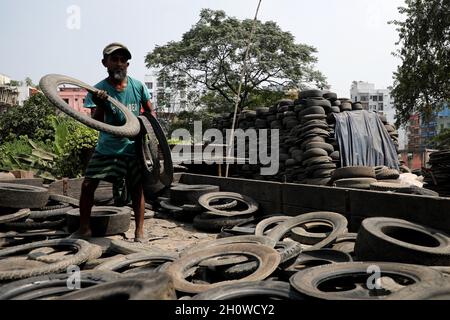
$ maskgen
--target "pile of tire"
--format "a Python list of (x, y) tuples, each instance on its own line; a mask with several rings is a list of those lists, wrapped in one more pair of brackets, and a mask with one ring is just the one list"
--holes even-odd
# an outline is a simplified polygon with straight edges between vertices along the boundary
[[(230, 235), (219, 239), (202, 242), (176, 253), (130, 243), (120, 240), (114, 240), (100, 246), (83, 240), (67, 239), (56, 239), (23, 244), (0, 249), (0, 300), (20, 300), (41, 299), (64, 300), (225, 300), (247, 298), (272, 298), (286, 300), (314, 300), (321, 299), (344, 300), (356, 300), (413, 299), (418, 296), (422, 299), (430, 299), (448, 297), (450, 286), (447, 275), (450, 264), (450, 238), (446, 233), (406, 221), (389, 218), (369, 218), (364, 220), (358, 233), (349, 233), (347, 219), (343, 215), (332, 212), (312, 212), (295, 216), (278, 215), (251, 220), (245, 224), (251, 233), (238, 236)], [(198, 201), (211, 210), (211, 204), (223, 195), (213, 192), (201, 195)], [(190, 198), (190, 194), (185, 192), (186, 200)]]
[[(236, 128), (244, 130), (251, 129), (270, 129), (279, 129), (279, 170), (276, 175), (268, 176), (261, 176), (261, 164), (250, 164), (238, 165), (236, 170), (230, 176), (250, 179), (318, 185), (329, 185), (332, 181), (331, 176), (334, 170), (341, 167), (339, 147), (334, 137), (335, 121), (333, 113), (348, 112), (364, 109), (360, 102), (353, 102), (347, 98), (337, 98), (336, 93), (319, 90), (307, 90), (299, 92), (298, 100), (281, 100), (269, 108), (256, 108), (256, 110), (243, 110), (237, 117)], [(226, 113), (214, 119), (214, 126), (223, 131), (232, 128), (226, 126), (232, 123), (232, 114)], [(385, 116), (379, 116), (397, 147), (398, 145), (398, 133), (394, 126), (387, 123)], [(247, 157), (253, 151), (247, 143), (244, 155), (238, 155)], [(271, 146), (267, 145), (268, 151), (271, 152)], [(235, 154), (237, 154), (237, 146), (235, 145)]]
[(52, 230), (62, 230), (66, 225), (66, 212), (73, 208), (69, 203), (60, 201), (61, 199), (56, 195), (49, 194), (48, 189), (41, 187), (12, 183), (0, 183), (0, 229), (2, 232), (23, 233), (39, 230), (51, 231)]
[(211, 185), (192, 185), (178, 184), (171, 187), (169, 198), (159, 197), (155, 207), (157, 210), (158, 214), (168, 215), (168, 217), (178, 221), (187, 222), (193, 222), (193, 226), (199, 230), (209, 232), (219, 232), (222, 228), (231, 227), (253, 220), (258, 210), (259, 206), (253, 199), (241, 194), (229, 192), (220, 192), (219, 187)]
[(424, 180), (427, 184), (427, 188), (428, 188), (436, 192), (441, 196), (446, 197), (450, 197), (450, 150), (444, 150), (436, 152), (430, 154), (430, 158), (429, 163), (431, 166), (431, 168), (425, 172), (425, 180)]

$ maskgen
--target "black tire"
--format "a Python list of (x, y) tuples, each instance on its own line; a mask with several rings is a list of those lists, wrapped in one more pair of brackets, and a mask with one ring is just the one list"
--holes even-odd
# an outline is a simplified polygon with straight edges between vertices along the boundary
[[(107, 236), (120, 234), (128, 231), (130, 224), (131, 209), (127, 207), (117, 208), (119, 207), (103, 207), (93, 207), (90, 220), (90, 224), (93, 236)], [(80, 213), (79, 209), (74, 209), (67, 212), (67, 225), (69, 232), (73, 232), (79, 229)]]
[(337, 213), (331, 212), (312, 212), (295, 217), (291, 218), (280, 224), (268, 233), (268, 236), (278, 242), (286, 235), (288, 234), (291, 229), (297, 226), (305, 224), (309, 222), (323, 222), (331, 225), (333, 229), (326, 238), (312, 246), (312, 247), (307, 250), (315, 250), (320, 249), (332, 244), (336, 239), (340, 235), (341, 235), (347, 231), (347, 220), (344, 216)]
[(384, 167), (376, 171), (376, 179), (379, 180), (395, 180), (399, 178), (400, 177), (400, 173), (397, 170), (388, 168), (386, 167)]
[[(290, 238), (300, 243), (308, 245), (314, 245), (323, 240), (327, 237), (332, 230), (332, 226), (327, 223), (319, 222), (315, 222), (311, 223), (306, 223), (301, 226), (297, 227), (291, 229), (290, 234)], [(314, 232), (314, 230), (318, 230), (318, 228), (322, 228), (322, 230)], [(323, 229), (329, 229), (325, 233)]]
[(34, 222), (36, 221), (14, 222), (6, 223), (5, 226), (7, 229), (17, 231), (40, 230), (56, 230), (61, 229), (66, 225), (66, 221), (65, 217), (62, 217), (64, 218), (52, 221)]
[(198, 199), (204, 194), (212, 192), (218, 192), (220, 191), (218, 186), (210, 185), (178, 185), (170, 188), (170, 200), (172, 204), (178, 205), (189, 204), (194, 205), (198, 205)]
[(373, 167), (361, 166), (354, 166), (350, 167), (345, 167), (337, 169), (335, 171), (332, 176), (332, 180), (336, 180), (352, 178), (371, 178), (375, 179), (376, 177), (375, 171)]
[(327, 155), (332, 153), (333, 151), (334, 153), (334, 147), (331, 145), (327, 143), (314, 142), (306, 144), (305, 149), (306, 150), (317, 148), (325, 150), (328, 154)]
[(322, 90), (314, 89), (310, 89), (312, 90), (305, 90), (300, 92), (299, 95), (299, 99), (303, 99), (313, 97), (322, 97), (324, 93)]
[(355, 245), (355, 253), (358, 259), (368, 261), (387, 261), (436, 266), (450, 266), (450, 238), (445, 234), (437, 230), (403, 220), (390, 218), (368, 218), (362, 222)]
[(114, 106), (121, 111), (125, 119), (125, 124), (121, 126), (110, 125), (100, 121), (98, 121), (72, 108), (62, 99), (58, 93), (57, 87), (62, 84), (71, 84), (85, 89), (92, 93), (97, 92), (97, 89), (76, 79), (62, 75), (50, 74), (41, 78), (39, 84), (42, 91), (52, 104), (68, 115), (91, 128), (118, 136), (132, 138), (138, 135), (140, 130), (140, 126), (136, 117), (121, 103), (115, 99), (108, 96), (108, 101)]
[(305, 166), (307, 167), (322, 164), (332, 163), (332, 159), (330, 157), (326, 156), (321, 156), (317, 157), (313, 157), (306, 160), (302, 162), (303, 166)]
[(440, 279), (431, 281), (418, 283), (419, 284), (409, 286), (391, 295), (387, 300), (416, 300), (414, 301), (423, 300), (449, 300), (450, 294), (450, 280), (446, 279)]
[(333, 163), (323, 163), (325, 164), (320, 164), (307, 167), (306, 170), (307, 173), (312, 173), (318, 170), (334, 170), (336, 169), (336, 165)]
[(149, 111), (143, 113), (143, 116), (147, 118), (151, 125), (158, 142), (160, 150), (162, 154), (162, 158), (163, 166), (161, 167), (159, 179), (163, 185), (168, 186), (172, 185), (173, 179), (173, 173), (174, 173), (170, 147), (168, 143), (163, 129), (158, 121)]
[(0, 183), (0, 207), (23, 209), (28, 208), (40, 208), (46, 205), (49, 198), (49, 194), (46, 188), (24, 185), (9, 183)]
[(285, 300), (302, 300), (305, 298), (290, 287), (289, 283), (277, 281), (260, 281), (258, 282), (249, 282), (223, 286), (209, 290), (194, 296), (191, 300), (235, 300), (248, 298), (267, 297)]
[(324, 98), (334, 102), (337, 101), (337, 95), (336, 93), (328, 92), (329, 93), (324, 93), (323, 96)]
[(152, 127), (148, 119), (143, 116), (139, 116), (138, 119), (141, 126), (141, 130), (139, 134), (136, 139), (136, 151), (143, 169), (142, 175), (143, 175), (142, 179), (147, 183), (152, 184), (159, 182), (161, 168), (160, 167), (160, 163), (158, 151), (158, 141), (156, 137)]
[(306, 102), (307, 106), (309, 107), (316, 106), (320, 106), (329, 109), (331, 108), (331, 103), (329, 100), (323, 99), (307, 99)]
[(110, 250), (115, 253), (120, 254), (126, 255), (136, 253), (149, 253), (152, 249), (142, 243), (130, 242), (123, 240), (115, 239), (111, 241), (111, 243)]
[(322, 149), (318, 148), (311, 148), (313, 149), (309, 149), (303, 153), (302, 157), (303, 161), (307, 160), (307, 159), (320, 157), (324, 156), (328, 156), (328, 152)]
[(3, 224), (12, 222), (26, 218), (30, 215), (30, 209), (18, 209), (0, 208), (0, 225)]
[(122, 269), (128, 267), (133, 264), (139, 262), (150, 262), (154, 261), (162, 264), (166, 262), (172, 262), (178, 258), (178, 254), (168, 254), (170, 253), (162, 254), (150, 252), (146, 253), (141, 252), (118, 257), (114, 259), (110, 259), (107, 261), (95, 267), (94, 270), (112, 271), (121, 272)]
[(217, 246), (233, 244), (251, 243), (256, 244), (260, 244), (274, 248), (276, 244), (276, 242), (270, 238), (263, 236), (250, 235), (250, 236), (247, 235), (243, 236), (237, 236), (225, 238), (218, 239), (206, 242), (201, 243), (201, 245), (195, 245), (187, 248), (183, 250), (180, 254), (181, 257), (188, 255), (194, 254), (203, 250)]
[[(240, 282), (255, 281), (264, 280), (274, 272), (280, 261), (280, 254), (274, 249), (264, 245), (245, 243), (232, 244), (216, 246), (199, 251), (183, 256), (169, 265), (165, 271), (173, 278), (175, 287), (179, 291), (187, 293), (198, 293), (227, 284), (232, 284)], [(223, 282), (219, 282), (212, 284), (197, 284), (186, 281), (185, 277), (186, 271), (194, 267), (199, 263), (204, 260), (221, 256), (232, 255), (241, 255), (243, 254), (256, 258), (259, 262), (257, 270), (252, 274), (242, 279), (238, 280)]]
[[(208, 212), (213, 212), (217, 215), (228, 216), (245, 215), (254, 214), (259, 208), (259, 204), (251, 198), (247, 196), (238, 193), (226, 192), (215, 192), (202, 195), (198, 200), (199, 205), (206, 209)], [(220, 199), (230, 199), (235, 200), (246, 205), (248, 209), (236, 211), (224, 211), (216, 209), (210, 204), (213, 201)]]
[(55, 300), (176, 300), (176, 294), (173, 285), (172, 279), (165, 273), (152, 272), (147, 274), (145, 279), (137, 278), (123, 279), (98, 285), (85, 289), (79, 290), (73, 293), (69, 293)]
[[(336, 180), (334, 181), (334, 185), (339, 188), (345, 188), (358, 189), (369, 190), (371, 185), (372, 184), (377, 182), (377, 180), (373, 178), (350, 178), (346, 179), (342, 179)], [(335, 170), (333, 173), (334, 174)]]
[(29, 218), (32, 219), (45, 219), (59, 217), (64, 216), (65, 218), (66, 213), (74, 207), (71, 206), (63, 206), (63, 207), (55, 209), (36, 211), (31, 211), (30, 214)]
[(87, 241), (71, 239), (61, 239), (57, 240), (51, 240), (31, 243), (8, 248), (0, 250), (0, 260), (4, 257), (11, 256), (25, 251), (29, 251), (37, 248), (44, 247), (60, 246), (65, 248), (69, 247), (77, 250), (77, 253), (60, 262), (46, 265), (41, 267), (22, 270), (16, 270), (14, 265), (11, 266), (11, 270), (0, 271), (0, 281), (4, 281), (17, 280), (30, 277), (60, 272), (65, 271), (67, 267), (74, 265), (79, 265), (87, 261), (90, 257), (90, 245)]
[[(331, 300), (373, 300), (386, 299), (391, 292), (385, 289), (380, 293), (374, 290), (368, 290), (366, 286), (368, 278), (374, 275), (370, 270), (375, 264), (380, 270), (382, 275), (394, 279), (399, 279), (401, 284), (408, 283), (414, 283), (427, 282), (442, 279), (442, 275), (439, 272), (423, 266), (404, 264), (378, 262), (374, 263), (351, 262), (347, 263), (330, 264), (311, 268), (299, 272), (290, 278), (290, 284), (299, 292), (313, 298)], [(354, 282), (362, 281), (363, 283), (355, 286)], [(320, 289), (325, 287), (325, 290)]]
[(281, 216), (275, 216), (267, 218), (259, 222), (256, 226), (255, 231), (255, 235), (258, 236), (264, 236), (268, 227), (272, 225), (277, 224), (277, 225), (293, 217), (288, 216), (283, 216), (279, 215)]
[(352, 111), (352, 104), (347, 102), (342, 102), (340, 106), (340, 108), (341, 112), (348, 111)]
[(50, 194), (49, 196), (49, 200), (59, 201), (60, 202), (67, 203), (75, 207), (79, 207), (79, 200), (74, 198), (57, 194)]
[[(60, 296), (68, 293), (72, 290), (67, 287), (67, 281), (71, 274), (65, 273), (60, 274), (53, 274), (34, 277), (12, 282), (2, 286), (0, 286), (0, 300), (35, 300)], [(114, 281), (120, 278), (120, 274), (114, 272), (102, 271), (80, 271), (80, 287), (85, 288), (100, 284), (102, 283)]]
[(224, 227), (232, 227), (242, 223), (252, 221), (255, 217), (246, 215), (245, 216), (239, 215), (234, 217), (230, 216), (224, 217), (206, 213), (201, 214), (194, 217), (193, 221), (193, 225), (196, 229), (208, 232), (219, 232)]
[[(324, 107), (318, 106), (310, 106), (312, 107), (308, 107), (299, 113), (298, 116), (300, 119), (303, 118), (308, 115), (323, 115), (326, 119)], [(323, 118), (322, 116), (321, 118)]]

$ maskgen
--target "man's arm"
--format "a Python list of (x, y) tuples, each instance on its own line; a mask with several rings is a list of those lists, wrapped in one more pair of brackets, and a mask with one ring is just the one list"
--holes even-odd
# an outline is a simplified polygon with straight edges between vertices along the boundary
[(146, 104), (143, 104), (143, 107), (144, 111), (148, 111), (149, 112), (156, 118), (156, 113), (153, 108), (152, 104), (150, 100), (148, 100)]
[(99, 91), (94, 92), (92, 96), (92, 100), (96, 105), (97, 106), (94, 111), (92, 118), (98, 121), (104, 121), (105, 107), (108, 96), (106, 92), (106, 91), (99, 90)]

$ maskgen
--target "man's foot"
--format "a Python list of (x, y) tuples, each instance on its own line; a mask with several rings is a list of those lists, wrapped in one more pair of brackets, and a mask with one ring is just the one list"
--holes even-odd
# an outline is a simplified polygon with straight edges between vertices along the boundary
[(146, 237), (144, 232), (142, 231), (135, 233), (135, 237), (134, 242), (144, 243), (148, 242), (148, 238)]
[(87, 240), (91, 238), (92, 237), (92, 233), (91, 230), (89, 230), (83, 231), (79, 230), (71, 234), (68, 238), (71, 239), (78, 239)]

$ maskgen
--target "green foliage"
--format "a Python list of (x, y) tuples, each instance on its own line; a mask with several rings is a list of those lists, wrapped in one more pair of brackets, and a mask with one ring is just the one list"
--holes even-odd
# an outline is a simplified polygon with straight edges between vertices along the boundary
[[(253, 20), (247, 20), (241, 21), (235, 18), (226, 16), (225, 12), (203, 9), (200, 14), (200, 19), (193, 27), (182, 36), (182, 40), (177, 42), (172, 41), (162, 46), (158, 46), (146, 56), (147, 67), (161, 68), (159, 77), (176, 90), (182, 90), (186, 88), (206, 94), (210, 94), (209, 99), (214, 98), (218, 99), (218, 104), (225, 106), (231, 111), (237, 92), (244, 60), (247, 43), (253, 24)], [(264, 23), (257, 21), (255, 33), (247, 62), (247, 70), (240, 96), (239, 105), (240, 109), (258, 102), (262, 99), (258, 95), (263, 91), (280, 91), (292, 88), (301, 88), (313, 84), (322, 89), (327, 86), (325, 77), (318, 71), (313, 68), (318, 59), (314, 55), (317, 51), (314, 47), (304, 44), (296, 44), (294, 38), (291, 33), (282, 31), (276, 23), (271, 21)]]
[(437, 149), (450, 149), (450, 129), (446, 128), (448, 129), (443, 129), (439, 134), (432, 139), (432, 141), (435, 145)]
[(393, 54), (401, 58), (401, 63), (394, 75), (394, 87), (392, 93), (395, 100), (395, 105), (397, 116), (397, 125), (407, 123), (411, 115), (419, 112), (424, 118), (443, 107), (443, 103), (450, 100), (450, 2), (446, 0), (405, 0), (406, 6), (399, 8), (399, 12), (407, 17), (404, 21), (392, 21), (391, 23), (397, 26), (400, 38), (396, 44), (402, 47)]
[(56, 159), (56, 172), (59, 177), (72, 177), (70, 178), (80, 177), (84, 172), (98, 138), (98, 132), (69, 118), (64, 118), (66, 119), (55, 128), (55, 141), (54, 145), (55, 151), (58, 150), (58, 155)]
[(83, 174), (91, 153), (97, 143), (98, 133), (73, 119), (64, 115), (56, 115), (54, 109), (43, 95), (35, 95), (25, 102), (24, 106), (11, 108), (0, 120), (0, 134), (2, 143), (0, 147), (0, 169), (8, 171), (20, 169), (34, 171), (36, 175), (51, 181), (63, 177), (75, 178)]
[(48, 141), (52, 141), (54, 132), (51, 122), (49, 120), (49, 116), (56, 116), (55, 109), (43, 94), (39, 93), (32, 96), (25, 102), (23, 106), (10, 107), (0, 118), (0, 141), (5, 142), (12, 141), (21, 136), (27, 135), (31, 140)]

